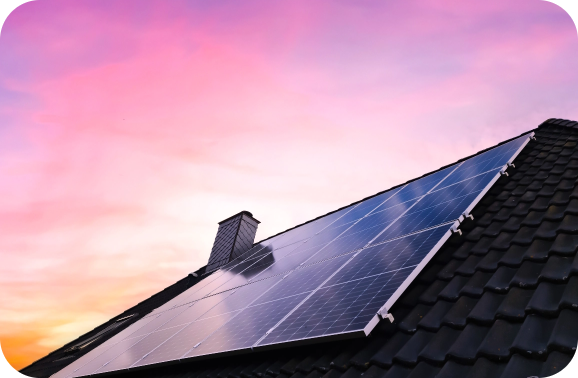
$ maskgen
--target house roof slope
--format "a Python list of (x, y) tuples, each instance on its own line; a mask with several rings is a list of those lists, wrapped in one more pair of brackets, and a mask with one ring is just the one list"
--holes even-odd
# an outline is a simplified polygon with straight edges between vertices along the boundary
[[(92, 350), (105, 341), (137, 321), (156, 308), (167, 302), (183, 292), (204, 278), (202, 274), (204, 271), (204, 267), (194, 273), (197, 277), (192, 274), (190, 274), (147, 299), (130, 308), (101, 325), (29, 365), (19, 371), (26, 375), (39, 378), (46, 378), (58, 371)], [(85, 346), (80, 348), (73, 346)], [(114, 327), (115, 323), (120, 326)], [(131, 316), (125, 320), (127, 316)]]
[(110, 374), (114, 377), (219, 378), (300, 378), (375, 377), (398, 378), (458, 377), (463, 378), (549, 376), (563, 369), (574, 355), (578, 341), (578, 188), (578, 122), (550, 119), (535, 130), (536, 141), (531, 141), (514, 161), (515, 168), (508, 168), (508, 176), (501, 177), (472, 212), (475, 219), (462, 223), (463, 236), (452, 236), (390, 310), (395, 318), (393, 325), (383, 320), (368, 338), (326, 342), (298, 347), (286, 347), (268, 351), (201, 361), (182, 361), (176, 364)]

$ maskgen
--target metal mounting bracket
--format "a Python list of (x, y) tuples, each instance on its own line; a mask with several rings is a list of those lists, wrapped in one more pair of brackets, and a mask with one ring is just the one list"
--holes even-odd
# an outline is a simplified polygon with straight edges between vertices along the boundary
[(459, 234), (460, 236), (462, 235), (462, 231), (460, 229), (459, 230), (457, 225), (455, 225), (451, 227), (450, 230), (452, 233), (453, 234)]
[(377, 313), (378, 317), (382, 320), (387, 319), (392, 323), (394, 322), (394, 318), (392, 314), (388, 312), (384, 305), (383, 307), (379, 309)]
[(461, 224), (463, 222), (468, 218), (472, 220), (474, 220), (473, 214), (465, 212), (458, 218), (459, 223)]

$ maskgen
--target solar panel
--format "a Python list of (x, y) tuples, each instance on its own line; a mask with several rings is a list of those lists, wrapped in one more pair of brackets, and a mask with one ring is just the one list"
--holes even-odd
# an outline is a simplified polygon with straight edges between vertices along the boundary
[(326, 337), (351, 337), (368, 335), (381, 319), (387, 317), (389, 310), (402, 293), (496, 180), (529, 140), (530, 135), (525, 135), (488, 151), (275, 236), (257, 244), (246, 253), (222, 267), (200, 282), (52, 376), (56, 378), (78, 377), (140, 367), (178, 360), (303, 342)]

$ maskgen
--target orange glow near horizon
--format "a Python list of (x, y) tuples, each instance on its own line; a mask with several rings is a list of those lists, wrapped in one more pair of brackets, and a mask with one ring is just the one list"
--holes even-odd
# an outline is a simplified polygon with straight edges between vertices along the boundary
[(553, 4), (536, 0), (480, 1), (414, 0), (394, 3), (373, 1), (258, 1), (112, 0), (49, 0), (25, 4), (10, 15), (2, 31), (0, 42), (0, 273), (2, 304), (0, 308), (0, 340), (7, 359), (18, 370), (206, 264), (219, 221), (245, 209), (259, 219), (258, 240), (433, 170), (522, 133), (551, 117), (577, 119), (578, 39), (570, 17)]

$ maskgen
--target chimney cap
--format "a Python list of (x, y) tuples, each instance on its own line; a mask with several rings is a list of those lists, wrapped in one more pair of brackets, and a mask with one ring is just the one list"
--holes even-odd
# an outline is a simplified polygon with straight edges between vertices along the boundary
[(218, 223), (219, 225), (223, 223), (241, 215), (246, 215), (248, 216), (254, 221), (258, 224), (261, 223), (261, 222), (254, 218), (251, 212), (244, 210), (236, 214), (225, 219)]

